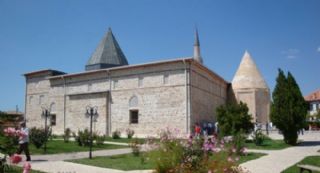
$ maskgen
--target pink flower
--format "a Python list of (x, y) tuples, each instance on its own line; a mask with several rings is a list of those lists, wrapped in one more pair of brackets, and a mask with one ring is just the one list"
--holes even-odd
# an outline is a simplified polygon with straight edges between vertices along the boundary
[(232, 150), (233, 153), (236, 153), (236, 148), (233, 147)]
[(239, 161), (239, 157), (236, 157), (235, 160), (238, 161)]
[(15, 136), (16, 130), (13, 128), (9, 127), (5, 129), (4, 128), (4, 132), (6, 136)]
[(29, 173), (31, 169), (31, 164), (28, 162), (24, 162), (23, 167), (23, 173)]
[(233, 158), (229, 156), (227, 160), (229, 161), (227, 162), (233, 162), (235, 160), (231, 159)]
[(20, 155), (16, 154), (15, 154), (10, 157), (10, 161), (14, 164), (19, 164), (17, 163), (21, 162), (22, 158)]
[(31, 169), (31, 164), (29, 162), (25, 162), (23, 166), (23, 173), (29, 173)]
[(241, 150), (242, 153), (246, 153), (247, 152), (247, 148), (245, 147), (244, 146)]

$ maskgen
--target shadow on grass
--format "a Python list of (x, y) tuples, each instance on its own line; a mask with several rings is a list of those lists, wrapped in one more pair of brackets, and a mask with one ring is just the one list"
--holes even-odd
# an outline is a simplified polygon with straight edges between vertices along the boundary
[(297, 146), (305, 147), (318, 146), (320, 145), (320, 141), (303, 141), (305, 142), (300, 142)]

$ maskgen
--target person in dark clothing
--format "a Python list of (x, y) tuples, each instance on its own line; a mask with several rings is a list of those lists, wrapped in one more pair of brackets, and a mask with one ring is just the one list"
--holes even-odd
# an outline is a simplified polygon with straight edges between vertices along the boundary
[(31, 161), (31, 157), (30, 156), (28, 144), (29, 144), (29, 130), (26, 126), (25, 122), (23, 122), (20, 124), (21, 130), (20, 128), (19, 143), (19, 150), (18, 148), (17, 154), (21, 154), (23, 150), (24, 154), (25, 152), (26, 157), (26, 161)]

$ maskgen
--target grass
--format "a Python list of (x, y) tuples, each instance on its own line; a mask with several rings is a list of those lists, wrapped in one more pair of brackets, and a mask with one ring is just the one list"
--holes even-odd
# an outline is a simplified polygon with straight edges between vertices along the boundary
[(141, 170), (152, 169), (155, 167), (155, 163), (150, 161), (148, 161), (144, 163), (141, 161), (143, 157), (136, 157), (132, 154), (124, 154), (120, 155), (111, 156), (103, 157), (95, 157), (91, 159), (86, 159), (68, 160), (71, 162), (100, 167), (107, 168), (123, 170), (127, 171), (128, 170)]
[(297, 166), (297, 164), (307, 164), (316, 166), (320, 167), (320, 156), (307, 156), (309, 157), (305, 157), (304, 159), (292, 166), (283, 171), (282, 173), (299, 173), (300, 170), (299, 169)]
[[(145, 158), (141, 156), (137, 157), (133, 156), (133, 154), (122, 154), (124, 155), (119, 155), (103, 157), (94, 157), (92, 160), (85, 158), (86, 159), (69, 160), (71, 162), (88, 165), (100, 167), (107, 168), (122, 170), (126, 171), (131, 170), (139, 170), (154, 169), (156, 165), (154, 161), (149, 160), (145, 160), (144, 162), (141, 161)], [(251, 160), (256, 159), (266, 154), (256, 153), (250, 153), (246, 156), (241, 156), (239, 161), (237, 163), (241, 164), (242, 163)]]
[(270, 150), (279, 150), (284, 149), (290, 147), (292, 146), (288, 144), (287, 144), (282, 140), (277, 140), (267, 139), (262, 143), (263, 144), (259, 146), (255, 145), (255, 144), (252, 140), (248, 140), (246, 141), (245, 146), (249, 149), (253, 149)]
[[(77, 146), (79, 145), (75, 142), (71, 141), (67, 143), (61, 140), (51, 140), (53, 141), (48, 141), (47, 146), (47, 150), (46, 154), (52, 154), (65, 153), (76, 152), (89, 151), (89, 147), (87, 147)], [(104, 150), (111, 149), (128, 148), (125, 146), (116, 145), (106, 144), (100, 145), (102, 146), (93, 145), (93, 150)], [(38, 154), (45, 154), (43, 148), (37, 149), (33, 144), (29, 144), (29, 147), (31, 155)]]
[(142, 138), (132, 138), (130, 139), (126, 138), (114, 139), (111, 137), (107, 137), (106, 136), (105, 141), (113, 142), (126, 143), (130, 143), (132, 140), (137, 139), (140, 143), (144, 143), (146, 139)]

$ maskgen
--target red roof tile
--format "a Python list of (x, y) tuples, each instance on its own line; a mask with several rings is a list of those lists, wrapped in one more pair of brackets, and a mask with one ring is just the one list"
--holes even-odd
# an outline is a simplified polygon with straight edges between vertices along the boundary
[(320, 100), (320, 89), (316, 91), (311, 93), (311, 94), (308, 95), (304, 97), (306, 101), (316, 101)]

